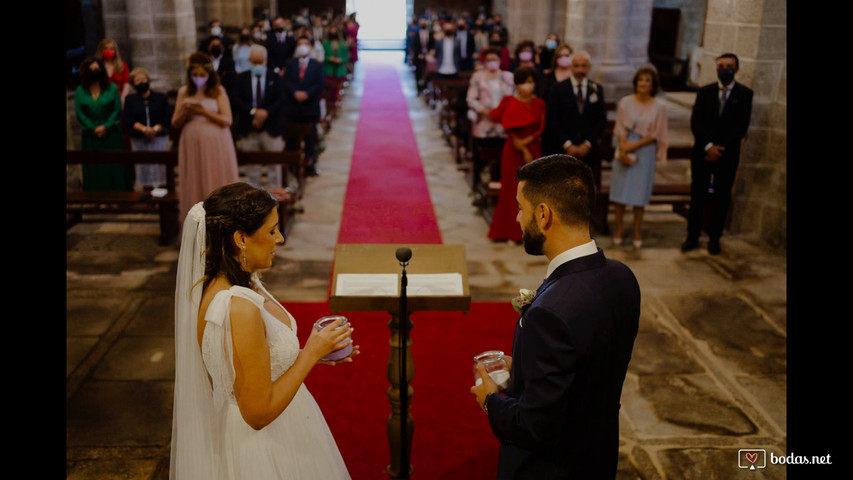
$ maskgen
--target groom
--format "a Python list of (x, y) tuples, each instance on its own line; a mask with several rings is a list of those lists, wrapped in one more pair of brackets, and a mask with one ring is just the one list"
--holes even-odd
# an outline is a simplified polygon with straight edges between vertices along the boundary
[(516, 219), (522, 227), (525, 251), (532, 255), (545, 255), (549, 261), (546, 277), (531, 303), (524, 307), (515, 330), (510, 384), (502, 395), (480, 365), (481, 384), (471, 388), (478, 404), (487, 413), (492, 432), (501, 442), (497, 479), (614, 479), (617, 470), (620, 396), (638, 327), (640, 312), (640, 290), (636, 278), (626, 265), (606, 257), (589, 236), (589, 223), (595, 195), (592, 171), (584, 163), (569, 155), (556, 154), (534, 160), (517, 170), (519, 214)]

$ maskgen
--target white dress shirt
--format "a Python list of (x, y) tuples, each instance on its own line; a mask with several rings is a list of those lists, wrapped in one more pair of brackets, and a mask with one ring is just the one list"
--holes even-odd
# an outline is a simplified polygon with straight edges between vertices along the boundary
[(585, 256), (597, 253), (598, 250), (594, 240), (590, 240), (589, 242), (569, 249), (554, 257), (549, 263), (545, 277), (546, 279), (560, 266), (569, 261)]

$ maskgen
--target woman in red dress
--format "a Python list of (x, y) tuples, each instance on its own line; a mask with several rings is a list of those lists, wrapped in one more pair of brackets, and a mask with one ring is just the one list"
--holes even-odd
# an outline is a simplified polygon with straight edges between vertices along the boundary
[(104, 62), (107, 75), (110, 81), (115, 84), (120, 94), (122, 107), (123, 107), (125, 98), (130, 92), (129, 71), (127, 64), (122, 58), (119, 53), (117, 44), (112, 39), (104, 38), (97, 44), (95, 57)]
[(522, 243), (522, 230), (516, 221), (517, 211), (516, 195), (518, 182), (516, 178), (517, 169), (542, 155), (540, 138), (545, 127), (545, 102), (534, 94), (538, 74), (533, 67), (521, 67), (514, 72), (515, 94), (504, 97), (496, 108), (489, 114), (495, 122), (499, 122), (507, 133), (507, 140), (504, 145), (501, 161), (501, 187), (488, 235), (490, 239), (498, 241), (504, 240), (517, 243)]

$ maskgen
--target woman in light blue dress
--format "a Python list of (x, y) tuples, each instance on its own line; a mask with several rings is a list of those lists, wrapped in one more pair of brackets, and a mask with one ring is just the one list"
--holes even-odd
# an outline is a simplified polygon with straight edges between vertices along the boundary
[(618, 140), (617, 150), (614, 158), (609, 198), (615, 209), (615, 225), (613, 237), (614, 246), (622, 244), (624, 210), (629, 205), (633, 207), (633, 246), (639, 249), (642, 245), (641, 230), (644, 208), (649, 203), (654, 182), (656, 162), (666, 163), (667, 150), (667, 120), (665, 104), (655, 98), (660, 86), (658, 74), (653, 67), (640, 67), (633, 78), (634, 94), (623, 97), (619, 102), (614, 132)]

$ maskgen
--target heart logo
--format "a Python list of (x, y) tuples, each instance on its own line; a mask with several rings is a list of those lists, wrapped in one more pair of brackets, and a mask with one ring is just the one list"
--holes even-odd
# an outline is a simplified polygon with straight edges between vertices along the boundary
[(757, 452), (753, 452), (749, 453), (745, 453), (745, 457), (749, 462), (754, 464), (758, 458), (758, 456)]

